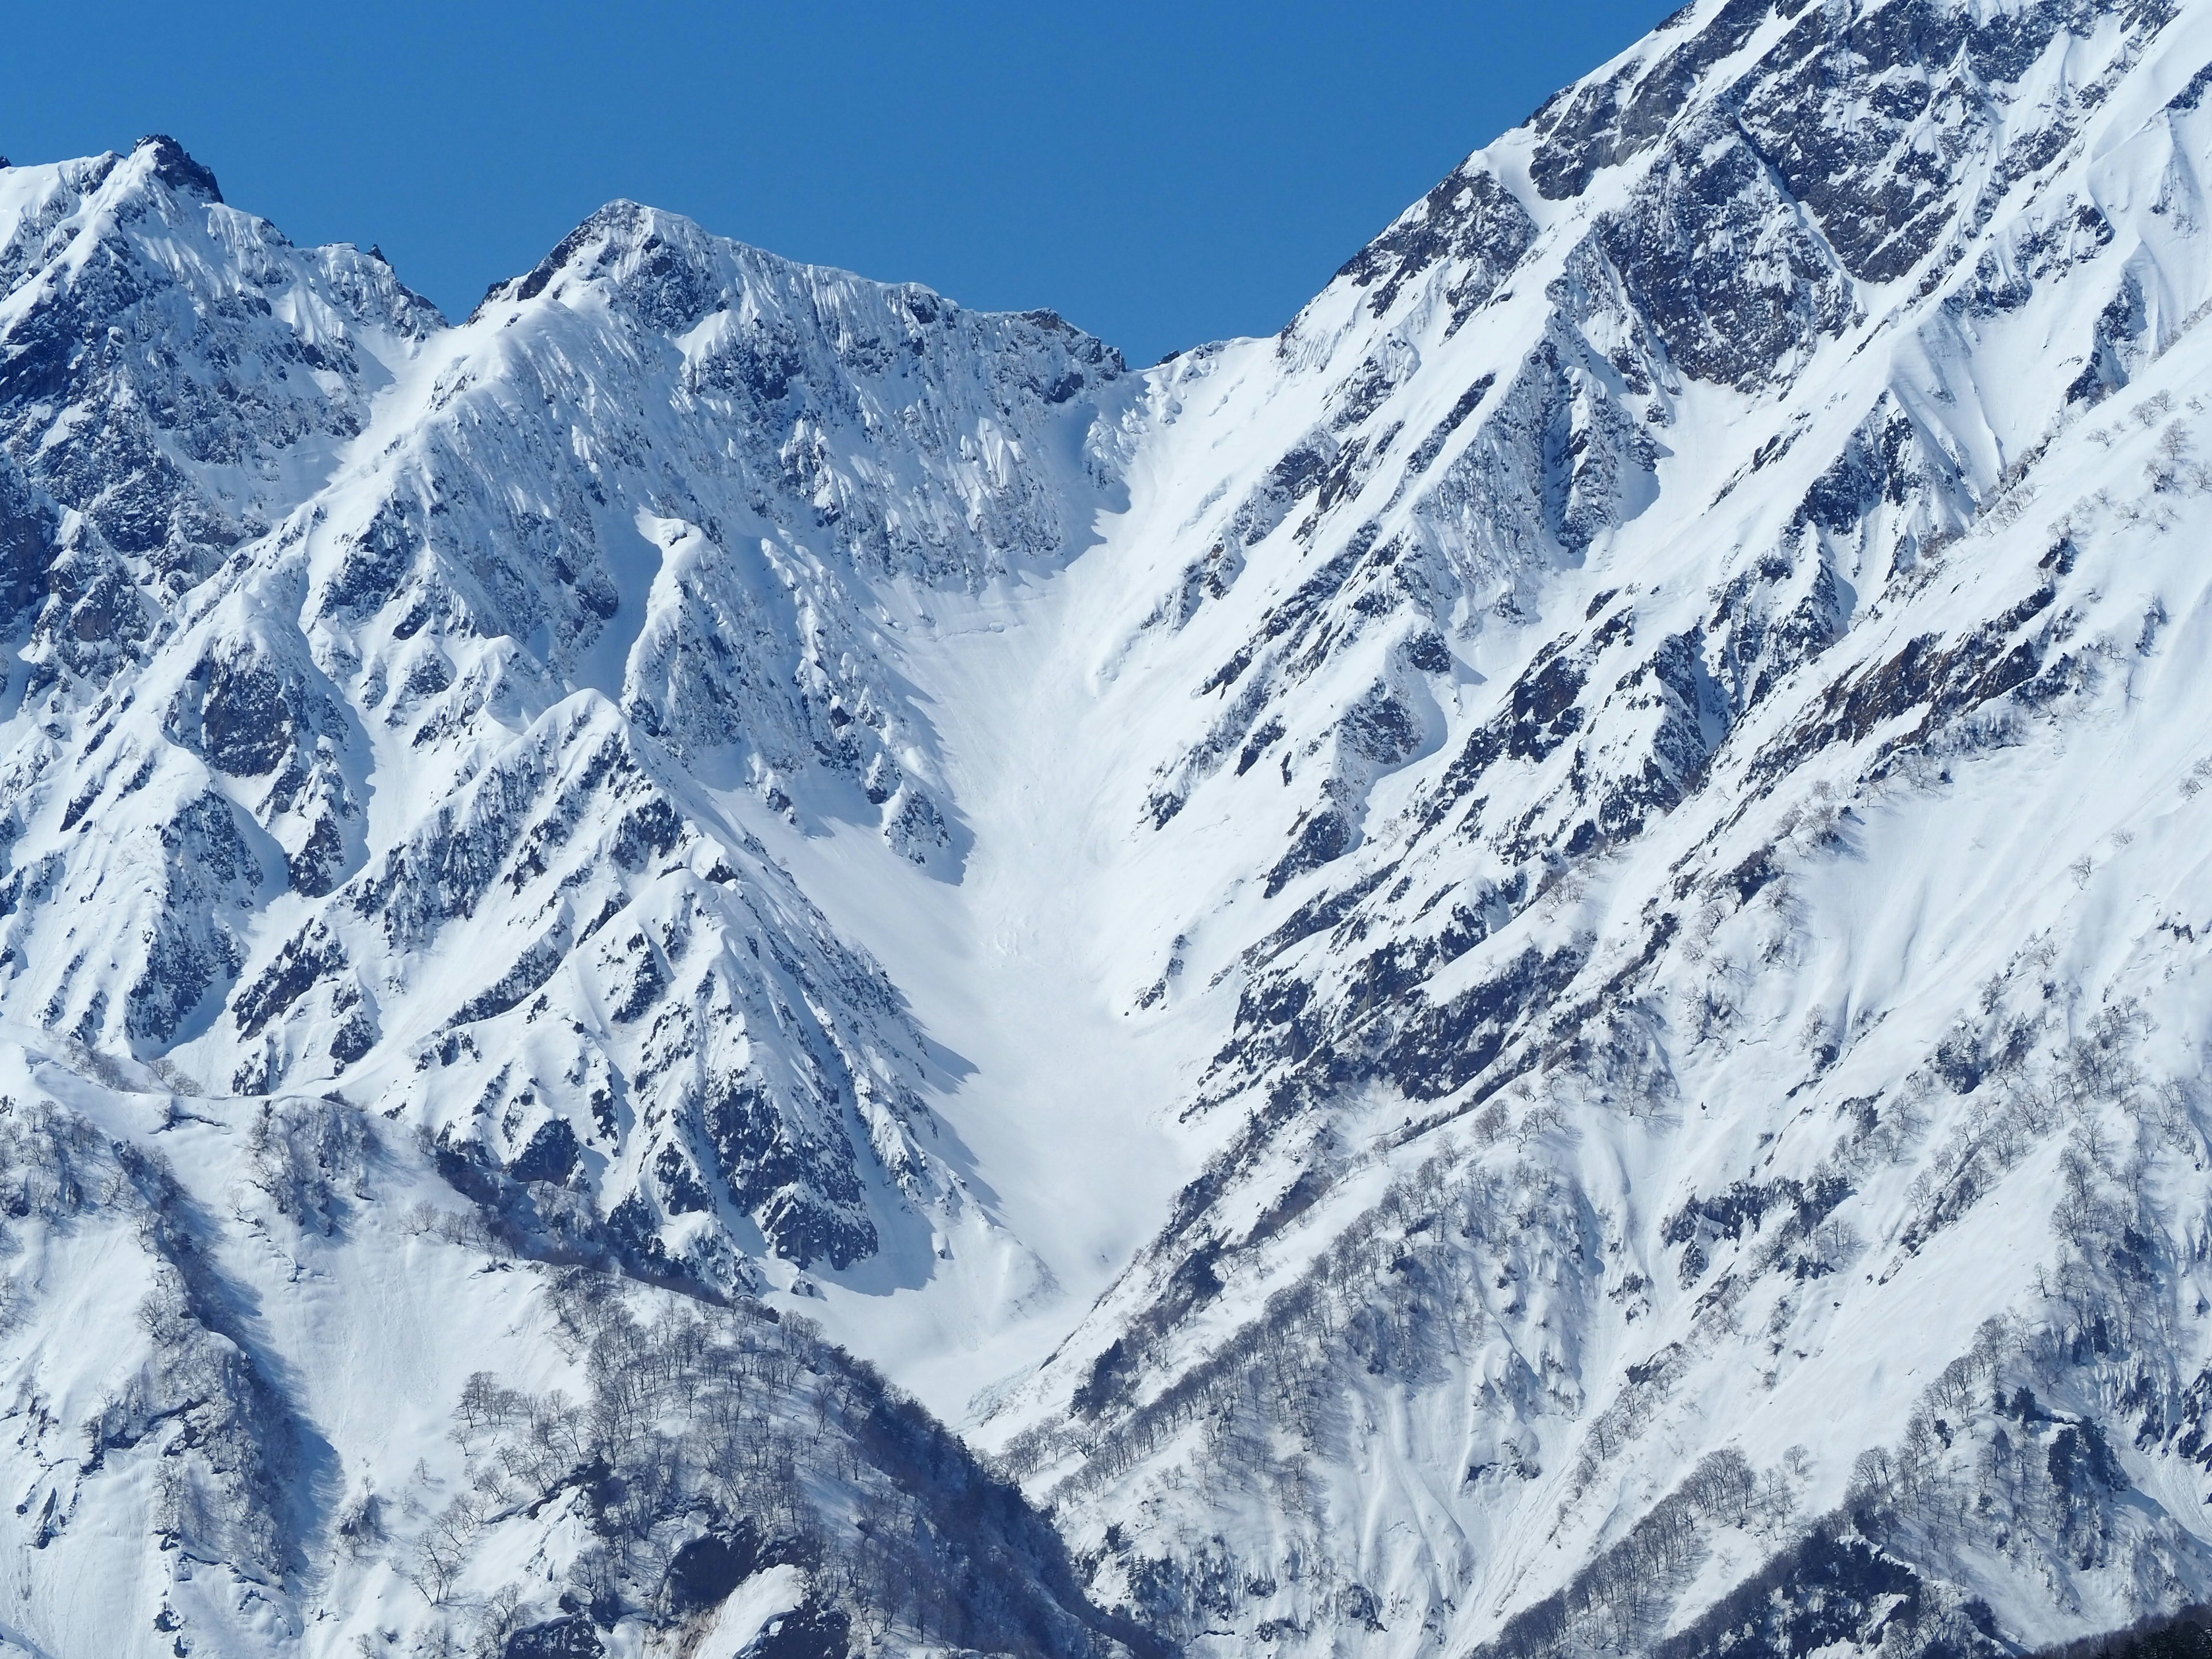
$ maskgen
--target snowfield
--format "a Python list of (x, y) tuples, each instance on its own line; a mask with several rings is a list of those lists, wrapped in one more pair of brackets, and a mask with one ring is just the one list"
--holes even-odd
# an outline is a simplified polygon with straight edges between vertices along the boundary
[(45, 1656), (1126, 1656), (2012, 1655), (2212, 1597), (2212, 6), (2193, 0), (1699, 0), (1440, 182), (1275, 337), (1200, 347), (1143, 373), (1052, 313), (975, 314), (932, 292), (796, 264), (622, 202), (451, 324), (373, 254), (293, 247), (170, 141), (0, 176), (0, 1393), (10, 1426), (0, 1650)]

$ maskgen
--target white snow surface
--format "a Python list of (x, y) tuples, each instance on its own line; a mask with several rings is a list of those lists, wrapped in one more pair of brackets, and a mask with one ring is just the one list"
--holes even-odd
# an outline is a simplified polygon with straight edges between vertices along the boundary
[[(10, 1554), (0, 1637), (33, 1653), (773, 1653), (787, 1626), (875, 1650), (1115, 1651), (1151, 1637), (1193, 1654), (2015, 1652), (2212, 1597), (2208, 1015), (2212, 316), (2212, 7), (2199, 0), (1699, 0), (1409, 209), (1277, 337), (1200, 347), (1141, 374), (1051, 313), (974, 314), (930, 292), (795, 264), (621, 202), (449, 326), (368, 254), (294, 249), (166, 147), (0, 174), (0, 567), (14, 640), (0, 747), (0, 940)], [(1069, 1552), (993, 1508), (1011, 1631), (969, 1582), (964, 1626), (884, 1546), (974, 1511), (915, 1483), (884, 1378), (993, 1456)], [(768, 1378), (743, 1434), (703, 1405), (719, 1341)], [(727, 1537), (751, 1569), (695, 1606), (681, 1552)]]

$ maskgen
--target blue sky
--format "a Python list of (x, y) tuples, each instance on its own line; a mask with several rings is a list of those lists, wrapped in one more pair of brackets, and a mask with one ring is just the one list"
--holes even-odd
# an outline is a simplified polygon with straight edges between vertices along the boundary
[(623, 195), (686, 213), (714, 229), (799, 258), (930, 284), (974, 307), (1052, 307), (1146, 362), (1200, 340), (1278, 328), (1345, 258), (1468, 152), (1520, 120), (1550, 91), (1632, 42), (1677, 0), (1459, 0), (1459, 3), (1029, 5), (839, 0), (814, 4), (299, 4), (3, 1), (0, 25), (10, 63), (0, 90), (0, 150), (21, 163), (124, 148), (143, 131), (168, 131), (217, 173), (230, 201), (273, 219), (297, 240), (381, 243), (408, 281), (458, 316), (494, 281), (526, 270), (596, 205)]

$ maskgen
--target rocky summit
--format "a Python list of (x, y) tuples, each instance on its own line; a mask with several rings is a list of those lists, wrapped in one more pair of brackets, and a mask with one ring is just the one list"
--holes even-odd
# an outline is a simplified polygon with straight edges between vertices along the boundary
[(1005, 315), (777, 257), (618, 201), (453, 324), (372, 251), (297, 248), (170, 139), (0, 173), (0, 1655), (41, 1659), (830, 1659), (963, 1654), (1083, 1659), (2005, 1658), (2212, 1601), (2212, 0), (1698, 0), (1430, 191), (1274, 337), (1200, 347), (1144, 372), (1049, 311)]

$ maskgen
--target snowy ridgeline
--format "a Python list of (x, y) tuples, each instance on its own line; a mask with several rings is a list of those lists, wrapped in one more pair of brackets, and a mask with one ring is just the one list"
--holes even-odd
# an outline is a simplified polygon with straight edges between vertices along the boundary
[(1048, 312), (1004, 317), (775, 258), (618, 203), (451, 326), (371, 253), (293, 248), (173, 145), (0, 174), (0, 596), (12, 640), (0, 740), (0, 965), (14, 1581), (0, 1634), (32, 1654), (2010, 1654), (2212, 1596), (2212, 1140), (2205, 525), (2212, 521), (2210, 6), (2151, 0), (1702, 0), (1463, 166), (1359, 253), (1280, 336), (1193, 350), (1143, 375)]

